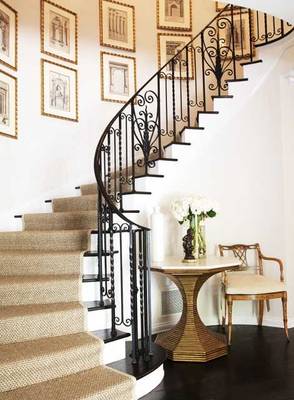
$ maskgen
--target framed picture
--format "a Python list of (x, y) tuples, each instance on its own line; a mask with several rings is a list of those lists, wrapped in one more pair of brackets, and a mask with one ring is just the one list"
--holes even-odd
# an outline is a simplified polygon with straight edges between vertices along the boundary
[[(217, 1), (216, 2), (216, 11), (219, 12), (224, 10), (224, 8), (230, 3), (225, 3)], [(240, 9), (240, 6), (234, 6), (233, 9)]]
[(78, 60), (77, 16), (77, 14), (58, 5), (47, 0), (41, 0), (41, 52), (48, 55), (52, 56), (71, 63), (77, 64)]
[[(252, 23), (252, 19), (250, 17), (249, 12), (242, 12), (241, 14), (238, 12), (233, 20), (233, 24), (235, 56), (240, 60), (249, 58), (251, 50), (250, 31), (251, 26), (251, 33), (255, 32), (254, 31), (254, 27)], [(228, 55), (226, 58), (232, 58), (232, 49), (233, 45), (232, 34), (232, 28), (231, 23), (225, 25), (224, 29), (219, 29), (220, 47), (224, 54), (228, 50)]]
[(157, 0), (157, 25), (158, 29), (163, 29), (185, 31), (192, 31), (192, 0)]
[(8, 137), (16, 139), (17, 137), (17, 78), (14, 77), (0, 70), (0, 134)]
[(135, 7), (130, 5), (111, 0), (100, 0), (100, 45), (135, 52), (136, 48), (135, 37)]
[(123, 103), (129, 100), (130, 97), (134, 95), (137, 89), (136, 86), (136, 61), (134, 57), (124, 56), (105, 52), (101, 52), (101, 76), (102, 100)]
[(17, 12), (2, 0), (0, 0), (0, 61), (2, 64), (15, 70), (17, 69), (17, 57), (18, 23), (18, 16)]
[(78, 86), (77, 71), (73, 69), (51, 62), (45, 60), (41, 60), (42, 78), (42, 115), (78, 122)]
[[(187, 56), (187, 51), (180, 52), (192, 39), (192, 35), (188, 34), (181, 34), (159, 33), (158, 36), (158, 55), (159, 69), (166, 64), (168, 64), (164, 70), (165, 74), (171, 75), (174, 67), (174, 74), (175, 78), (180, 79), (187, 79), (187, 70), (186, 66)], [(188, 52), (189, 62), (189, 79), (193, 79), (193, 59), (192, 52), (190, 51)], [(178, 54), (177, 61), (173, 67), (172, 63), (168, 63), (173, 57)]]

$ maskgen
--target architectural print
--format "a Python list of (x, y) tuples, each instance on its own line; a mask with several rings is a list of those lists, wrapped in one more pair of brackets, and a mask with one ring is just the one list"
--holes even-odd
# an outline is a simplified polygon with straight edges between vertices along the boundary
[(134, 6), (117, 2), (112, 0), (100, 0), (100, 39), (101, 45), (131, 51), (135, 51), (135, 10)]
[(50, 39), (50, 43), (51, 47), (60, 50), (64, 50), (68, 55), (70, 51), (70, 23), (69, 19), (61, 15), (54, 12), (55, 11), (50, 11), (50, 25), (49, 29)]
[[(220, 47), (222, 51), (222, 58), (232, 58), (232, 50), (234, 46), (235, 56), (240, 59), (247, 59), (250, 55), (251, 50), (250, 48), (250, 28), (252, 34), (254, 31), (254, 27), (251, 20), (248, 12), (244, 12), (241, 14), (238, 12), (233, 20), (233, 27), (234, 37), (232, 34), (232, 27), (231, 23), (226, 22), (225, 28), (219, 30), (220, 42)], [(254, 48), (252, 50), (254, 53)]]
[(0, 70), (0, 134), (9, 137), (13, 138), (17, 138), (17, 79), (14, 77)]
[(56, 57), (63, 60), (77, 64), (77, 14), (47, 0), (41, 0), (41, 51), (46, 54)]
[(59, 73), (50, 70), (49, 83), (50, 81), (50, 107), (58, 111), (66, 112), (70, 112), (70, 80), (69, 76)]
[[(159, 63), (159, 67), (167, 64), (164, 72), (170, 75), (174, 73), (175, 78), (186, 79), (187, 77), (187, 67), (186, 69), (187, 61), (187, 51), (181, 51), (192, 39), (192, 35), (186, 34), (182, 34), (176, 35), (165, 33), (158, 33), (158, 45)], [(189, 71), (189, 79), (193, 78), (192, 57), (192, 52), (188, 52), (190, 70)], [(177, 54), (176, 61), (175, 63), (169, 62)]]
[(73, 69), (65, 67), (61, 65), (42, 60), (42, 114), (47, 116), (75, 121), (78, 121), (78, 109), (77, 86), (77, 71)]
[(167, 29), (174, 30), (191, 31), (192, 29), (192, 5), (191, 0), (157, 0), (157, 19), (158, 29)]
[(184, 21), (184, 0), (165, 0), (165, 13), (166, 21), (172, 22), (183, 23)]
[(109, 89), (110, 93), (116, 95), (129, 96), (130, 91), (129, 84), (129, 69), (128, 64), (122, 63), (110, 62), (109, 64), (109, 68), (110, 82)]
[(136, 92), (136, 65), (135, 58), (102, 52), (101, 55), (102, 100), (109, 101), (120, 102), (124, 103)]
[(14, 69), (18, 68), (17, 67), (17, 12), (8, 5), (4, 1), (0, 0), (0, 62), (5, 65)]

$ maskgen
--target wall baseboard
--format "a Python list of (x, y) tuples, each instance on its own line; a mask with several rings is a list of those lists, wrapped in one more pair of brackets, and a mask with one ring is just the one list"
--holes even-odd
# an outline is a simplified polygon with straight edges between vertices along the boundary
[[(167, 319), (153, 323), (153, 333), (156, 334), (170, 329), (176, 324), (179, 319), (180, 315), (176, 315), (171, 317), (167, 320)], [(241, 317), (237, 317), (233, 318), (233, 325), (257, 325), (257, 317)], [(263, 326), (281, 328), (283, 328), (283, 322), (282, 318), (264, 318), (263, 322)], [(207, 326), (219, 325), (220, 321), (216, 318), (210, 318), (203, 321)], [(294, 318), (288, 318), (288, 329), (294, 328)]]

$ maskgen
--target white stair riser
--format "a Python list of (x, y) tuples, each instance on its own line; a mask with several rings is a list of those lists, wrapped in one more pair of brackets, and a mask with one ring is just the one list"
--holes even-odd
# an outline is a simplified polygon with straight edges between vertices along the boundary
[(220, 115), (218, 114), (206, 114), (200, 113), (199, 116), (198, 126), (202, 127), (206, 127), (206, 126), (211, 124), (212, 123), (217, 123), (217, 122), (220, 117)]
[(182, 135), (182, 141), (184, 142), (191, 143), (191, 146), (194, 146), (193, 145), (198, 138), (203, 136), (204, 135), (205, 135), (206, 130), (201, 130), (185, 129)]
[(245, 96), (249, 86), (248, 83), (250, 81), (237, 81), (235, 82), (229, 82), (228, 85), (228, 94), (231, 95), (238, 97), (242, 97)]
[(103, 310), (91, 311), (87, 313), (87, 330), (91, 332), (94, 331), (98, 330), (107, 329), (111, 327), (111, 310), (109, 309), (105, 309), (107, 310)]
[(224, 112), (226, 112), (231, 105), (234, 100), (234, 98), (217, 98), (215, 99), (214, 100), (214, 111), (218, 111), (220, 114), (220, 115)]

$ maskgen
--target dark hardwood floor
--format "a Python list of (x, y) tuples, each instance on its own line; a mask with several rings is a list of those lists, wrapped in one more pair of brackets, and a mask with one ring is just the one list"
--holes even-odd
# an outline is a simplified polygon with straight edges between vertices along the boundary
[(151, 393), (142, 399), (147, 400), (294, 400), (294, 329), (290, 329), (290, 344), (286, 339), (283, 329), (265, 327), (259, 328), (255, 326), (233, 326), (233, 342), (228, 356), (204, 364), (192, 363), (177, 363), (169, 361), (165, 362), (165, 377), (163, 382)]

